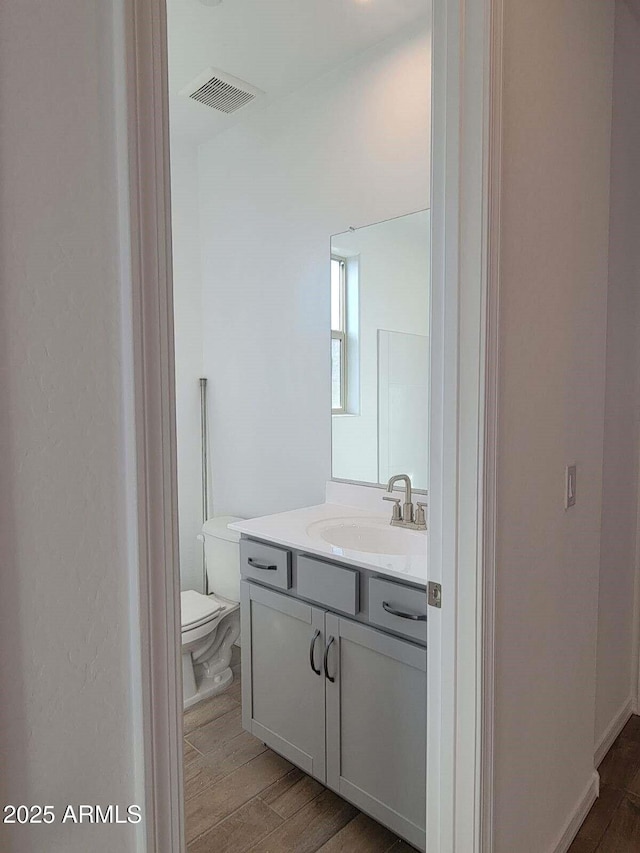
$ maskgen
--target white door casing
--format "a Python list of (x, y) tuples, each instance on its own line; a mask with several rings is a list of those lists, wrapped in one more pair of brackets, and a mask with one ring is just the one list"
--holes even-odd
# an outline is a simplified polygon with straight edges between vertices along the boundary
[(491, 852), (493, 686), (494, 488), (497, 361), (498, 275), (502, 0), (434, 1), (432, 99), (432, 269), (429, 470), (429, 581), (442, 583), (442, 610), (429, 609), (428, 638), (427, 797), (427, 850), (431, 853)]
[(134, 396), (138, 577), (139, 615), (131, 630), (139, 631), (140, 665), (139, 703), (142, 709), (143, 773), (145, 831), (141, 849), (158, 853), (181, 853), (184, 849), (182, 753), (182, 681), (180, 643), (180, 583), (178, 554), (173, 319), (167, 71), (166, 0), (124, 0), (121, 53), (126, 56), (128, 164), (131, 291), (132, 348)]

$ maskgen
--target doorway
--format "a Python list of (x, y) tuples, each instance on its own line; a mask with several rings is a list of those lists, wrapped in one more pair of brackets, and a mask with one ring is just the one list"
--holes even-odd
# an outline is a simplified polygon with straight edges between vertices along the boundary
[[(468, 806), (479, 799), (479, 747), (474, 734), (481, 701), (477, 677), (463, 679), (462, 649), (475, 651), (466, 657), (467, 666), (476, 674), (481, 669), (478, 631), (482, 626), (481, 612), (475, 604), (482, 575), (459, 576), (457, 555), (447, 561), (446, 551), (462, 541), (476, 553), (475, 562), (481, 566), (478, 530), (479, 505), (466, 508), (468, 527), (460, 523), (456, 497), (461, 483), (457, 448), (459, 415), (455, 376), (451, 384), (452, 363), (477, 378), (476, 363), (484, 358), (484, 290), (487, 280), (460, 268), (450, 249), (454, 230), (456, 243), (472, 245), (484, 258), (481, 229), (459, 228), (459, 206), (445, 208), (445, 196), (459, 198), (460, 184), (450, 181), (459, 152), (464, 158), (477, 143), (472, 133), (485, 128), (485, 113), (479, 114), (477, 125), (468, 124), (469, 139), (462, 139), (458, 149), (443, 145), (445, 126), (460, 127), (455, 118), (463, 107), (458, 77), (452, 78), (444, 46), (467, 41), (464, 96), (471, 101), (478, 96), (478, 83), (489, 78), (488, 45), (467, 31), (461, 34), (458, 17), (444, 7), (434, 10), (434, 33), (442, 33), (442, 42), (434, 47), (434, 65), (443, 71), (442, 79), (434, 87), (433, 108), (440, 131), (434, 132), (433, 212), (432, 313), (431, 379), (441, 391), (439, 409), (431, 416), (430, 456), (432, 461), (429, 490), (432, 503), (438, 495), (438, 510), (431, 506), (430, 560), (436, 581), (453, 592), (429, 623), (429, 685), (434, 706), (427, 727), (431, 772), (427, 794), (427, 830), (433, 849), (447, 849), (448, 840), (466, 828), (474, 850), (479, 829), (476, 809)], [(153, 698), (167, 699), (179, 718), (179, 660), (171, 644), (179, 635), (180, 620), (177, 606), (179, 583), (176, 567), (176, 448), (171, 422), (175, 410), (170, 381), (172, 352), (168, 266), (168, 245), (158, 254), (158, 235), (167, 224), (167, 121), (165, 83), (158, 69), (164, 69), (164, 9), (150, 2), (139, 4), (130, 46), (138, 61), (133, 111), (140, 116), (142, 92), (154, 91), (157, 96), (151, 122), (137, 122), (138, 153), (149, 146), (162, 155), (153, 162), (138, 156), (134, 184), (147, 203), (140, 208), (142, 221), (164, 223), (156, 232), (139, 229), (139, 281), (141, 296), (139, 317), (148, 310), (149, 321), (140, 342), (141, 370), (156, 382), (146, 382), (146, 395), (138, 401), (139, 412), (153, 408), (159, 413), (158, 428), (169, 440), (152, 448), (164, 464), (152, 474), (149, 463), (140, 476), (147, 488), (147, 515), (140, 523), (148, 534), (150, 519), (162, 508), (165, 536), (157, 565), (168, 566), (165, 575), (145, 575), (142, 584), (151, 601), (157, 591), (149, 622), (157, 627), (156, 637), (164, 632), (168, 643), (159, 662), (157, 644), (146, 643), (149, 669), (155, 671), (149, 682), (147, 710), (148, 728), (147, 756), (165, 755), (166, 762), (148, 763), (154, 802), (171, 803), (170, 818), (156, 811), (157, 835), (177, 839), (182, 831), (177, 811), (182, 794), (177, 755), (179, 725), (171, 714), (160, 721)], [(473, 160), (475, 169), (465, 173), (465, 179), (473, 179), (477, 202), (475, 223), (485, 220), (486, 163)], [(456, 314), (470, 324), (476, 316), (476, 332), (459, 361), (460, 329), (451, 321), (453, 304), (468, 308)], [(442, 666), (452, 665), (466, 690), (442, 689)], [(473, 738), (465, 741), (461, 725), (454, 723), (456, 702), (461, 708), (464, 697)], [(446, 291), (442, 282), (452, 274), (469, 276), (470, 290)], [(474, 629), (460, 628), (459, 608), (474, 600)], [(476, 407), (475, 423), (483, 422), (484, 385), (469, 396), (469, 405)], [(465, 444), (478, 463), (485, 452), (476, 435)], [(463, 758), (462, 743), (472, 744), (472, 763)], [(478, 6), (475, 20), (482, 22), (489, 11)], [(447, 502), (455, 508), (456, 525), (445, 511)], [(433, 326), (433, 315), (446, 318), (437, 331)], [(461, 795), (467, 798), (466, 808), (452, 806)], [(463, 588), (477, 591), (463, 600), (458, 595)], [(464, 795), (454, 782), (469, 779)], [(477, 467), (464, 473), (477, 482)], [(453, 362), (444, 360), (446, 350), (455, 355)], [(165, 737), (173, 745), (167, 752)], [(157, 276), (150, 276), (150, 262)]]

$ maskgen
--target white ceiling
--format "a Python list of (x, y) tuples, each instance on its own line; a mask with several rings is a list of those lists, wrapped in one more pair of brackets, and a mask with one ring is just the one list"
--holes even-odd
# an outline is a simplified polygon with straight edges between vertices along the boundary
[[(430, 14), (430, 0), (225, 0), (218, 6), (205, 6), (197, 0), (167, 0), (168, 16), (170, 118), (172, 136), (200, 143), (229, 127), (251, 111), (262, 108), (267, 101), (281, 97)], [(208, 67), (219, 69), (249, 82), (267, 94), (228, 117), (178, 93)]]

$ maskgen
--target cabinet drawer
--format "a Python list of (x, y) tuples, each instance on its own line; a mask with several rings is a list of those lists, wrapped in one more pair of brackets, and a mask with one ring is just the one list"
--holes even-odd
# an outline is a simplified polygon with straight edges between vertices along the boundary
[(243, 577), (253, 578), (267, 585), (287, 590), (291, 587), (291, 554), (288, 550), (250, 540), (242, 539), (240, 543), (241, 573)]
[(372, 577), (369, 581), (369, 620), (373, 623), (426, 644), (427, 634), (427, 625), (426, 621), (427, 605), (426, 591), (404, 586), (400, 584)]
[(305, 556), (301, 556), (297, 558), (296, 585), (296, 591), (298, 595), (344, 613), (354, 615), (359, 612), (359, 571), (348, 569)]

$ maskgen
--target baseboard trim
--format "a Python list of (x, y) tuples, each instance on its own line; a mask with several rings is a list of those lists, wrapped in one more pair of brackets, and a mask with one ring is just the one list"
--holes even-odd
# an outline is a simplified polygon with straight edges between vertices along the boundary
[(607, 728), (596, 747), (594, 757), (594, 766), (598, 767), (634, 712), (634, 699), (631, 695), (624, 703)]
[(589, 811), (599, 795), (599, 774), (594, 770), (593, 774), (583, 794), (580, 798), (565, 828), (556, 844), (550, 848), (550, 853), (567, 853)]

